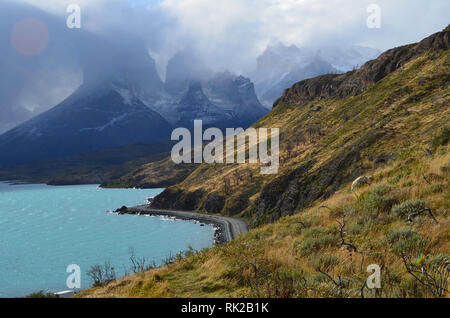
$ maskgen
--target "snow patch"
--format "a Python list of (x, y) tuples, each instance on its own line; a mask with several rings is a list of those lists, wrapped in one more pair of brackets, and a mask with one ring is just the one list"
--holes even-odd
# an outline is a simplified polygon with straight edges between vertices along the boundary
[(111, 126), (112, 126), (126, 118), (128, 114), (125, 113), (120, 116), (114, 118), (104, 125), (92, 128), (84, 128), (80, 130), (80, 132), (93, 131), (93, 130), (101, 132), (102, 131)]

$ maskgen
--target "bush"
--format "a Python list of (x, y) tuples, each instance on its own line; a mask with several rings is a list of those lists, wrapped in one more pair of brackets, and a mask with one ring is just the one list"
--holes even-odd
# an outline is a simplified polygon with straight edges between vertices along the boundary
[(400, 228), (402, 229), (393, 230), (389, 231), (385, 238), (386, 242), (391, 246), (393, 252), (399, 255), (403, 253), (408, 254), (413, 253), (417, 253), (417, 251), (420, 251), (426, 241), (427, 240), (409, 228)]
[(302, 222), (303, 223), (297, 222), (293, 222), (284, 227), (280, 230), (279, 235), (281, 237), (292, 236), (296, 236), (300, 235), (307, 225)]
[(52, 293), (47, 293), (41, 290), (41, 291), (27, 295), (25, 298), (59, 298), (59, 296)]
[(441, 171), (444, 175), (448, 175), (450, 172), (450, 162), (448, 162), (448, 163), (441, 167), (440, 168)]
[(340, 261), (336, 256), (328, 254), (324, 254), (314, 261), (314, 267), (319, 267), (325, 270), (328, 270), (338, 265), (339, 265)]
[(371, 218), (375, 218), (379, 213), (386, 212), (390, 211), (393, 205), (397, 203), (398, 201), (397, 197), (391, 192), (396, 188), (392, 185), (384, 184), (382, 185), (377, 185), (370, 191), (366, 194), (360, 197), (359, 202), (360, 209), (367, 213)]
[(446, 127), (441, 133), (441, 134), (435, 137), (432, 142), (432, 146), (433, 150), (435, 150), (440, 146), (442, 146), (447, 145), (450, 139), (450, 129)]
[(393, 214), (398, 217), (402, 217), (407, 216), (413, 213), (416, 213), (422, 211), (426, 208), (426, 202), (422, 200), (408, 200), (399, 205), (395, 205), (392, 209)]
[(325, 248), (332, 246), (336, 246), (339, 241), (338, 235), (337, 231), (334, 231), (327, 228), (321, 227), (309, 229), (304, 232), (304, 238), (300, 240), (296, 240), (294, 243), (294, 248), (297, 249), (298, 247), (299, 254), (302, 256), (306, 256)]
[(271, 275), (269, 280), (266, 285), (265, 297), (274, 298), (272, 297), (281, 298), (306, 297), (307, 293), (306, 279), (304, 278), (304, 274), (303, 270), (299, 267), (295, 267), (293, 268), (280, 268), (274, 271)]
[(414, 185), (414, 182), (410, 180), (405, 182), (402, 184), (402, 187), (410, 187)]
[(438, 184), (432, 184), (427, 186), (425, 190), (426, 193), (429, 194), (435, 194), (442, 193), (444, 191), (445, 187), (445, 185), (440, 183)]
[(105, 262), (104, 266), (98, 265), (93, 266), (87, 273), (87, 274), (93, 281), (93, 287), (99, 287), (104, 286), (108, 284), (116, 279), (116, 275), (114, 267), (111, 266), (109, 262)]

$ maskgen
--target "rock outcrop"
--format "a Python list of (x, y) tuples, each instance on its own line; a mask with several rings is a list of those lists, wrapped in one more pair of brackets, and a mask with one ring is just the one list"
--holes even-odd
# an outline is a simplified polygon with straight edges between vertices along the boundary
[(361, 94), (376, 83), (391, 73), (399, 69), (406, 63), (415, 57), (429, 50), (436, 52), (444, 49), (448, 49), (450, 44), (450, 31), (444, 31), (432, 35), (418, 43), (392, 49), (387, 51), (374, 60), (368, 62), (359, 69), (343, 74), (329, 74), (302, 81), (285, 90), (284, 94), (275, 102), (274, 107), (281, 104), (287, 104), (302, 101), (310, 101), (316, 98), (343, 98), (349, 96)]

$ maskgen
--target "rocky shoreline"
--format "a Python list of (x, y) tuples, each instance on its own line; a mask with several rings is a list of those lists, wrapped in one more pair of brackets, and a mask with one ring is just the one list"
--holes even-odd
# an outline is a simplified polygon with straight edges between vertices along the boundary
[(214, 241), (216, 245), (224, 244), (229, 242), (236, 238), (239, 235), (248, 232), (248, 225), (244, 221), (220, 216), (202, 214), (194, 212), (182, 211), (162, 210), (150, 208), (151, 207), (144, 205), (146, 206), (141, 206), (129, 208), (125, 206), (113, 212), (122, 215), (135, 215), (160, 216), (174, 218), (180, 220), (201, 222), (201, 224), (213, 226), (215, 230), (214, 235)]

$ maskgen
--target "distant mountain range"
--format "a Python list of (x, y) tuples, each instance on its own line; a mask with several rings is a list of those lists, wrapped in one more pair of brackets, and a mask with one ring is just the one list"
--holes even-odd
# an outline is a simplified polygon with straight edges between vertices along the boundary
[(167, 65), (166, 80), (164, 85), (167, 97), (150, 106), (159, 113), (174, 126), (192, 128), (194, 119), (202, 119), (205, 126), (212, 126), (221, 128), (234, 127), (240, 127), (247, 128), (267, 113), (267, 109), (262, 106), (256, 95), (254, 85), (249, 78), (235, 75), (229, 72), (216, 73), (208, 69), (196, 55), (189, 51), (182, 51), (173, 57)]
[[(202, 119), (205, 125), (222, 128), (231, 127), (248, 127), (269, 111), (258, 102), (253, 85), (249, 79), (226, 72), (218, 74), (210, 73), (208, 77), (201, 77), (191, 72), (185, 71), (185, 81), (179, 82), (180, 77), (175, 76), (163, 83), (157, 73), (154, 61), (143, 47), (111, 51), (104, 59), (99, 59), (99, 65), (84, 70), (84, 84), (74, 93), (60, 104), (11, 130), (0, 136), (0, 165), (10, 165), (65, 157), (106, 148), (138, 143), (149, 143), (170, 139), (170, 134), (175, 127), (193, 128), (193, 120)], [(175, 58), (168, 64), (168, 70), (172, 69)]]
[(359, 46), (339, 47), (333, 47), (333, 46), (317, 48), (290, 46), (286, 46), (282, 44), (267, 47), (263, 54), (258, 57), (256, 70), (248, 75), (252, 79), (255, 84), (257, 94), (261, 102), (268, 108), (272, 108), (273, 103), (282, 95), (284, 90), (290, 87), (295, 83), (305, 79), (312, 78), (321, 75), (333, 73), (343, 73), (355, 68), (362, 66), (367, 61), (374, 59), (380, 55), (381, 51), (374, 49)]
[[(138, 143), (151, 143), (170, 139), (171, 131), (177, 127), (193, 128), (194, 119), (202, 119), (205, 127), (212, 126), (220, 128), (237, 127), (247, 128), (266, 114), (275, 100), (281, 96), (284, 90), (300, 80), (321, 74), (341, 72), (377, 55), (377, 51), (357, 47), (346, 49), (326, 48), (319, 50), (281, 46), (270, 47), (258, 59), (258, 69), (246, 77), (233, 74), (227, 71), (218, 73), (209, 69), (199, 55), (187, 49), (179, 52), (168, 63), (164, 82), (158, 74), (154, 60), (138, 39), (119, 35), (125, 38), (117, 46), (115, 39), (101, 38), (87, 32), (71, 33), (68, 29), (57, 31), (53, 36), (51, 46), (39, 56), (27, 59), (16, 54), (7, 47), (0, 47), (0, 131), (0, 166), (5, 166), (66, 157), (86, 152)], [(39, 16), (48, 22), (52, 29), (59, 21), (42, 13), (30, 11), (30, 15)], [(3, 22), (7, 24), (18, 19), (13, 9)], [(85, 50), (78, 52), (77, 48), (81, 42)], [(5, 29), (0, 29), (0, 35), (7, 36)], [(48, 93), (43, 87), (55, 87)], [(68, 65), (61, 70), (54, 65)]]

